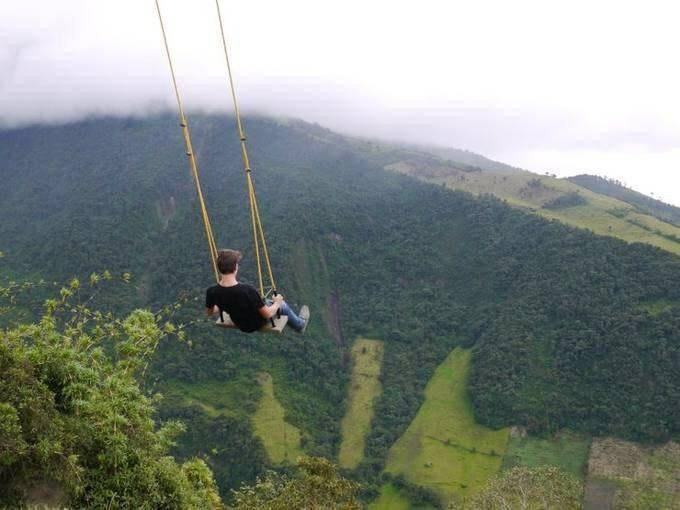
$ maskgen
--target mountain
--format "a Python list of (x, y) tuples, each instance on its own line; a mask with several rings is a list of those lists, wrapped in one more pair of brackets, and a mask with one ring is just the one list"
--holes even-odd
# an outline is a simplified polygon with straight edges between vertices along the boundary
[(628, 189), (606, 180), (577, 177), (561, 179), (548, 174), (540, 175), (489, 159), (471, 152), (458, 149), (418, 145), (398, 144), (375, 140), (343, 137), (315, 125), (315, 135), (332, 143), (351, 144), (375, 164), (389, 170), (413, 176), (422, 180), (479, 195), (490, 194), (512, 205), (549, 219), (555, 219), (572, 226), (589, 230), (601, 235), (613, 236), (631, 242), (643, 242), (656, 246), (680, 255), (680, 227), (677, 223), (677, 208)]
[(680, 227), (680, 208), (671, 205), (650, 197), (626, 187), (620, 183), (609, 179), (591, 175), (577, 175), (569, 178), (569, 181), (597, 193), (618, 199), (629, 204), (637, 209), (644, 214), (653, 216), (661, 220), (672, 224), (677, 227)]
[[(299, 337), (289, 331), (283, 338), (225, 332), (200, 319), (204, 289), (212, 283), (206, 246), (177, 123), (172, 115), (132, 119), (97, 118), (61, 126), (35, 126), (0, 132), (0, 230), (1, 272), (10, 276), (63, 280), (95, 271), (132, 272), (134, 284), (99, 297), (104, 306), (128, 310), (141, 306), (158, 307), (189, 296), (177, 317), (188, 323), (191, 346), (168, 344), (161, 347), (146, 384), (166, 395), (159, 420), (180, 416), (190, 429), (176, 449), (177, 456), (203, 455), (214, 471), (223, 494), (299, 451), (336, 458), (343, 440), (341, 421), (348, 407), (354, 340), (361, 338), (382, 342), (380, 386), (354, 472), (375, 495), (392, 447), (412, 423), (424, 401), (427, 384), (455, 350), (451, 363), (470, 363), (469, 377), (463, 381), (478, 423), (490, 427), (521, 426), (545, 436), (565, 427), (586, 434), (609, 434), (632, 440), (664, 441), (680, 435), (680, 313), (680, 258), (649, 244), (629, 243), (551, 220), (578, 206), (556, 200), (577, 185), (513, 170), (486, 170), (481, 159), (454, 160), (409, 147), (388, 146), (341, 136), (313, 124), (256, 117), (246, 119), (262, 212), (280, 288), (289, 301), (309, 304), (314, 313), (307, 336)], [(244, 250), (243, 277), (254, 281), (242, 167), (232, 119), (195, 115), (192, 126), (207, 203), (219, 244)], [(591, 204), (622, 204), (586, 190), (578, 192)], [(475, 194), (452, 189), (454, 181)], [(593, 208), (591, 222), (604, 221)], [(525, 204), (542, 204), (532, 213)]]
[(671, 221), (674, 208), (629, 190), (614, 192), (611, 185), (594, 185), (591, 179), (560, 179), (550, 175), (539, 175), (523, 170), (486, 165), (472, 166), (449, 160), (443, 160), (427, 152), (417, 153), (388, 149), (381, 153), (384, 168), (416, 177), (424, 181), (479, 195), (490, 194), (509, 204), (545, 218), (558, 220), (568, 225), (592, 231), (600, 235), (611, 236), (630, 242), (642, 242), (662, 248), (673, 253), (680, 254), (680, 227)]

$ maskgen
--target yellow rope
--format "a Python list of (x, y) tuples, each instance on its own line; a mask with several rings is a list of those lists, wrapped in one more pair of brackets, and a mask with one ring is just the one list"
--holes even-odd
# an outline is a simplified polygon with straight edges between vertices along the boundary
[[(271, 291), (276, 292), (276, 286), (263, 227), (251, 172), (245, 137), (235, 90), (234, 82), (229, 59), (221, 12), (218, 0), (215, 0), (231, 93), (234, 107), (242, 158), (246, 177), (248, 196), (250, 207), (250, 217), (260, 293), (265, 296), (264, 276), (262, 266), (262, 258), (266, 266), (267, 274), (271, 287)], [(220, 279), (217, 264), (217, 248), (205, 201), (200, 182), (198, 166), (194, 152), (187, 120), (181, 99), (160, 8), (159, 0), (155, 0), (160, 25), (178, 107), (180, 122), (185, 143), (191, 173), (198, 195), (200, 211), (208, 244), (212, 264), (216, 279)]]
[(173, 86), (178, 107), (179, 116), (191, 173), (196, 189), (199, 201), (200, 210), (208, 243), (212, 266), (217, 281), (219, 282), (220, 278), (219, 272), (217, 266), (217, 249), (213, 232), (205, 202), (199, 177), (197, 161), (194, 152), (187, 120), (184, 111), (180, 95), (170, 51), (168, 45), (166, 33), (160, 9), (159, 0), (155, 0), (156, 8), (160, 25), (167, 57), (172, 79)]
[(215, 0), (223, 48), (227, 69), (231, 94), (233, 102), (243, 164), (246, 175), (249, 203), (250, 201), (251, 220), (253, 235), (253, 242), (255, 251), (259, 283), (260, 287), (260, 293), (265, 297), (260, 250), (261, 248), (263, 254), (272, 291), (276, 293), (276, 287), (267, 246), (265, 235), (260, 216), (254, 185), (251, 174), (251, 168), (246, 146), (246, 139), (241, 120), (240, 111), (236, 95), (233, 77), (232, 74), (221, 12), (218, 0)]
[(260, 251), (257, 233), (257, 214), (253, 197), (254, 193), (252, 180), (250, 177), (250, 173), (247, 173), (247, 184), (249, 199), (251, 219), (251, 223), (253, 235), (254, 252), (255, 252), (256, 261), (260, 294), (264, 297), (264, 283), (263, 279), (260, 255)]
[(256, 199), (254, 187), (253, 183), (253, 194), (252, 202), (254, 205), (255, 213), (262, 246), (267, 269), (269, 278), (271, 285), (272, 290), (276, 291), (277, 287), (274, 278), (269, 256), (267, 245), (265, 241), (265, 236), (264, 231), (260, 217), (259, 210), (259, 206)]

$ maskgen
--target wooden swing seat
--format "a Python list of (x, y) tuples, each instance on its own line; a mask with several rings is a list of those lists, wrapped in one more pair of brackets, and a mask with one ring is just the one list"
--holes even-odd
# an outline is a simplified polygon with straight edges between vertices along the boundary
[[(282, 315), (279, 317), (274, 317), (274, 326), (269, 319), (264, 326), (257, 331), (261, 333), (272, 333), (281, 334), (283, 331), (288, 321), (288, 316)], [(229, 329), (238, 329), (238, 327), (234, 324), (229, 315), (225, 312), (220, 312), (221, 316), (216, 320), (215, 325), (221, 327)]]

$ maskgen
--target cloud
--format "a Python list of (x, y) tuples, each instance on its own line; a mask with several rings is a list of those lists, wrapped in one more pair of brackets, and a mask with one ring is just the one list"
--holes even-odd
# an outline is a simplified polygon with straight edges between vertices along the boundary
[[(535, 0), (462, 2), (386, 0), (341, 2), (255, 0), (222, 4), (239, 96), (245, 110), (304, 118), (350, 134), (466, 148), (516, 164), (523, 161), (530, 169), (563, 168), (565, 173), (579, 171), (574, 165), (587, 155), (646, 154), (647, 161), (661, 162), (680, 142), (680, 104), (675, 97), (680, 86), (680, 68), (671, 65), (680, 37), (675, 25), (680, 7), (660, 0), (625, 2), (575, 0), (564, 5)], [(143, 115), (175, 106), (153, 0), (120, 0), (113, 2), (66, 0), (59, 2), (4, 2), (0, 19), (0, 125), (13, 126), (36, 122), (63, 122), (94, 114)], [(160, 0), (183, 96), (188, 109), (223, 112), (231, 108), (213, 1)], [(615, 178), (641, 171), (622, 157), (603, 170)], [(656, 190), (670, 187), (666, 177), (647, 174)]]

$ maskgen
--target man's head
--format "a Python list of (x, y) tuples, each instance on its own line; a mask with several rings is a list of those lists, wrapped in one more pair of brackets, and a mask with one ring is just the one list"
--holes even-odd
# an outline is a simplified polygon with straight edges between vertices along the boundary
[(217, 259), (217, 266), (220, 273), (224, 275), (235, 273), (237, 269), (238, 263), (242, 258), (242, 253), (236, 250), (226, 249), (219, 251)]

